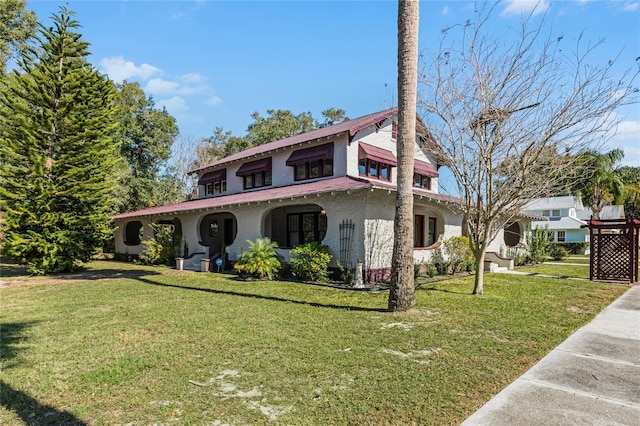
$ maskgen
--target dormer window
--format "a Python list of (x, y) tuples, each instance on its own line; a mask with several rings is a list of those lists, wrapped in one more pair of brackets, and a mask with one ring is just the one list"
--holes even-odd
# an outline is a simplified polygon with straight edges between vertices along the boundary
[(359, 175), (388, 181), (392, 181), (392, 167), (397, 166), (396, 158), (392, 152), (381, 148), (366, 144), (361, 142), (359, 145), (359, 161), (358, 165)]
[(426, 189), (430, 190), (431, 188), (431, 178), (427, 176), (418, 173), (414, 173), (413, 181), (413, 185), (414, 187)]
[(207, 196), (214, 195), (218, 195), (223, 193), (227, 191), (226, 173), (226, 169), (222, 169), (204, 174), (200, 179), (198, 183), (200, 185), (205, 185), (205, 193)]
[(426, 189), (431, 190), (431, 179), (439, 176), (438, 172), (432, 164), (422, 161), (418, 160), (414, 160), (414, 178), (413, 183), (414, 187), (422, 188)]
[(271, 157), (247, 163), (244, 163), (235, 174), (243, 178), (243, 189), (252, 189), (272, 185), (272, 164)]
[(325, 177), (333, 175), (333, 157), (334, 147), (333, 143), (326, 144), (300, 150), (294, 151), (286, 162), (287, 166), (292, 166), (294, 169), (294, 180), (297, 181)]

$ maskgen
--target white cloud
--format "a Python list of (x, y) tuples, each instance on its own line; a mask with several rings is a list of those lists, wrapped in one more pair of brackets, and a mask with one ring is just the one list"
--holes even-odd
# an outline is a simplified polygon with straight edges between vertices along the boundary
[(448, 15), (450, 12), (450, 8), (447, 6), (446, 6), (442, 9), (441, 14), (444, 15)]
[(155, 78), (148, 81), (145, 88), (146, 92), (156, 95), (166, 95), (177, 94), (180, 90), (180, 84), (176, 82)]
[(622, 5), (622, 10), (628, 12), (633, 12), (637, 11), (640, 7), (640, 2), (625, 2), (623, 6)]
[(533, 15), (537, 15), (544, 12), (548, 10), (550, 6), (549, 0), (508, 0), (504, 2), (505, 7), (502, 13), (503, 16), (511, 16), (516, 15), (527, 14), (532, 13)]
[(158, 100), (157, 105), (163, 106), (173, 115), (178, 115), (182, 114), (187, 113), (190, 109), (185, 99), (179, 96), (175, 96), (165, 99)]
[(618, 140), (640, 139), (640, 121), (635, 121), (627, 120), (619, 122), (616, 134), (614, 138)]
[(220, 97), (216, 96), (212, 96), (204, 102), (206, 104), (204, 105), (214, 106), (214, 107), (222, 103), (222, 99)]
[(160, 69), (148, 64), (144, 64), (136, 66), (134, 62), (125, 60), (122, 56), (103, 58), (100, 62), (100, 70), (108, 75), (109, 78), (119, 83), (127, 79), (138, 77), (145, 80), (150, 78), (155, 75), (160, 75), (163, 73)]
[(207, 77), (201, 74), (197, 73), (188, 73), (177, 77), (182, 82), (186, 84), (191, 84), (203, 82), (207, 80)]

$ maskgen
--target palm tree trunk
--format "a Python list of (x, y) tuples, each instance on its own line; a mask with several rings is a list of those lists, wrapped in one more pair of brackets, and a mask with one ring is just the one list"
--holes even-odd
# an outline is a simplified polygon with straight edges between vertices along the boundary
[(407, 311), (415, 305), (414, 282), (413, 236), (413, 170), (416, 135), (417, 76), (418, 58), (419, 4), (417, 0), (399, 0), (398, 9), (398, 128), (397, 151), (398, 156), (396, 208), (394, 224), (394, 241), (391, 283), (388, 305), (389, 311)]

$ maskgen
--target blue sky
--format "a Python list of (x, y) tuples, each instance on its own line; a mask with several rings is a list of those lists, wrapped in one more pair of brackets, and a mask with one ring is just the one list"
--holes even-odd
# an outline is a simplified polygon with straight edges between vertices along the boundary
[[(91, 43), (91, 63), (114, 80), (138, 81), (159, 107), (163, 105), (177, 119), (183, 139), (211, 136), (216, 126), (243, 136), (255, 110), (265, 115), (267, 109), (288, 109), (295, 113), (309, 111), (320, 120), (322, 110), (331, 107), (343, 108), (352, 118), (396, 105), (397, 2), (392, 1), (88, 1), (68, 0), (69, 6), (82, 26), (83, 39)], [(608, 61), (621, 51), (617, 70), (637, 69), (636, 57), (640, 57), (640, 1), (614, 0), (539, 1), (538, 8), (547, 9), (554, 33), (575, 40), (583, 31), (585, 39), (595, 42), (605, 39), (594, 60)], [(422, 1), (420, 7), (420, 49), (437, 49), (441, 28), (464, 22), (472, 15), (473, 3), (466, 1)], [(610, 146), (623, 147), (626, 154), (623, 165), (640, 166), (640, 106), (620, 110), (623, 122)], [(537, 1), (512, 1), (502, 2), (495, 17), (496, 29), (519, 25), (521, 13), (536, 5)], [(40, 21), (47, 23), (50, 15), (66, 1), (27, 1), (27, 8), (35, 11)]]

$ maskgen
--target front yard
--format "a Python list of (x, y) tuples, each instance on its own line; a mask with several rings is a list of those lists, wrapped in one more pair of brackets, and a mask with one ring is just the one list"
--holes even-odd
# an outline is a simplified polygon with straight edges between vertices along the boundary
[(86, 274), (55, 279), (28, 279), (27, 284), (0, 288), (1, 332), (0, 424), (200, 424), (458, 424), (474, 411), (627, 289), (621, 286), (560, 279), (493, 274), (486, 276), (484, 297), (472, 296), (473, 276), (422, 285), (417, 291), (417, 308), (410, 313), (386, 313), (387, 292), (358, 292), (290, 282), (241, 282), (228, 275), (174, 271), (113, 262), (93, 262)]

